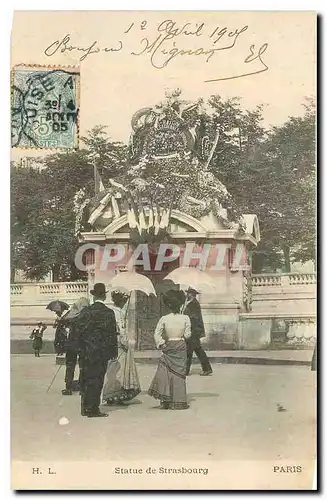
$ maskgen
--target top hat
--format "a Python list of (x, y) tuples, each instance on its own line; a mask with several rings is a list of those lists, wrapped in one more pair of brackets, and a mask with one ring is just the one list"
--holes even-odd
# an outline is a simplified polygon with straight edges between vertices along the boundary
[(193, 288), (191, 287), (190, 286), (187, 290), (187, 292), (194, 293), (194, 294), (198, 294), (201, 292), (199, 292)]
[(94, 290), (90, 290), (90, 294), (94, 296), (102, 296), (106, 295), (106, 288), (104, 283), (95, 283), (93, 289)]

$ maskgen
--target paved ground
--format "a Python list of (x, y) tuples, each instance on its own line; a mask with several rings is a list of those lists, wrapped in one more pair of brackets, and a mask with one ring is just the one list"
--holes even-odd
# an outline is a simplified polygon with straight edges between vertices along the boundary
[[(220, 351), (207, 350), (207, 353), (211, 361), (218, 363), (235, 363), (280, 364), (299, 364), (307, 365), (311, 364), (313, 349), (286, 349), (270, 350), (265, 350), (218, 350)], [(156, 361), (161, 355), (160, 351), (140, 351), (135, 353), (135, 357), (139, 362)]]
[[(48, 354), (38, 358), (25, 355), (13, 355), (11, 364), (12, 426), (12, 459), (17, 460), (137, 460), (141, 454), (143, 458), (159, 457), (163, 459), (191, 457), (195, 459), (272, 459), (293, 457), (308, 459), (314, 454), (315, 410), (315, 393), (316, 375), (307, 366), (265, 366), (222, 364), (215, 364), (213, 377), (199, 377), (199, 367), (195, 366), (192, 374), (188, 379), (188, 393), (191, 408), (184, 411), (167, 411), (159, 409), (157, 402), (145, 393), (155, 372), (155, 365), (138, 365), (143, 392), (133, 403), (125, 407), (113, 407), (107, 419), (86, 419), (79, 415), (79, 396), (65, 397), (59, 392), (63, 386), (64, 367), (62, 367), (50, 391), (46, 391), (58, 367), (54, 363), (54, 357)], [(59, 426), (59, 419), (64, 416), (69, 420), (69, 425)], [(287, 410), (283, 412), (277, 411), (278, 403)]]
[[(313, 353), (313, 348), (309, 348), (295, 349), (289, 348), (287, 349), (275, 349), (253, 350), (206, 350), (211, 361), (219, 363), (238, 363), (261, 364), (267, 364), (278, 365), (283, 364), (306, 365), (310, 365)], [(11, 352), (13, 355), (20, 354), (33, 354), (32, 341), (25, 336), (25, 338), (11, 338)], [(160, 355), (160, 351), (150, 350), (144, 351), (135, 351), (135, 359), (141, 363), (152, 363), (156, 364)], [(45, 340), (43, 344), (42, 354), (54, 354), (53, 341)]]

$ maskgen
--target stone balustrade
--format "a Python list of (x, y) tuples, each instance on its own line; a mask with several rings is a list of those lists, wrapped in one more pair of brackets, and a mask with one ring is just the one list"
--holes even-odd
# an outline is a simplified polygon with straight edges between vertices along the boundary
[(11, 284), (11, 305), (18, 303), (26, 302), (26, 304), (34, 304), (48, 300), (55, 299), (63, 300), (64, 301), (68, 299), (69, 303), (71, 299), (75, 300), (80, 297), (85, 296), (88, 292), (88, 282), (59, 282), (57, 283), (35, 283)]
[(11, 296), (15, 296), (20, 295), (23, 293), (23, 286), (21, 285), (11, 285)]
[[(293, 273), (285, 274), (253, 274), (252, 279), (252, 310), (256, 313), (276, 314), (289, 312), (294, 315), (302, 312), (314, 314), (315, 310), (316, 288), (316, 275), (312, 273), (297, 274)], [(88, 284), (85, 280), (78, 282), (64, 282), (20, 283), (11, 285), (11, 309), (12, 317), (23, 318), (27, 316), (36, 317), (44, 314), (44, 309), (51, 300), (59, 299), (71, 305), (80, 298), (88, 295)], [(219, 295), (218, 306), (222, 299)]]
[(284, 314), (289, 313), (295, 316), (301, 313), (315, 315), (316, 303), (316, 273), (286, 273), (284, 274), (256, 274), (252, 276), (252, 311), (255, 313), (260, 313), (277, 316), (280, 313)]
[[(78, 298), (88, 293), (88, 284), (84, 281), (79, 282), (36, 283), (11, 284), (11, 301), (12, 305), (24, 301), (41, 301), (49, 299), (47, 298), (59, 299), (64, 301)], [(311, 285), (310, 289), (315, 289), (311, 286), (316, 284), (316, 273), (305, 273), (301, 274), (291, 273), (286, 274), (253, 274), (252, 279), (253, 295), (270, 293), (269, 287), (272, 293), (278, 293), (282, 289), (292, 288), (293, 290), (297, 287), (302, 290)]]
[(281, 274), (254, 274), (252, 277), (252, 287), (271, 287), (294, 286), (301, 285), (299, 286), (316, 284), (316, 273), (285, 273)]
[[(273, 341), (273, 322), (278, 319), (288, 326), (282, 334), (284, 345), (297, 346), (311, 346), (315, 344), (316, 288), (316, 275), (306, 273), (300, 274), (290, 273), (288, 274), (261, 274), (253, 275), (252, 292), (252, 311), (247, 313), (242, 312), (239, 301), (226, 301), (226, 297), (218, 294), (216, 298), (216, 303), (202, 303), (202, 310), (207, 333), (206, 341), (216, 349), (219, 341), (224, 348), (256, 349), (268, 347)], [(77, 300), (88, 295), (88, 284), (85, 280), (80, 282), (34, 283), (20, 283), (11, 285), (11, 324), (12, 328), (11, 339), (17, 341), (27, 339), (31, 328), (37, 321), (42, 320), (49, 326), (46, 332), (45, 339), (52, 340), (54, 333), (52, 326), (55, 314), (45, 308), (50, 301), (57, 299), (63, 301), (71, 306)]]
[(316, 284), (316, 274), (314, 273), (308, 273), (304, 274), (290, 274), (289, 277), (289, 282), (290, 286), (295, 285), (301, 285)]
[(252, 276), (252, 286), (254, 287), (275, 286), (281, 286), (281, 275), (275, 274), (257, 274)]

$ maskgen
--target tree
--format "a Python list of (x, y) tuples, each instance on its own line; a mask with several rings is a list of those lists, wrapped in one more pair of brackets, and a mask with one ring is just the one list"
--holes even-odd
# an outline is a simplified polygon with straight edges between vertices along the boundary
[(87, 136), (81, 138), (87, 149), (85, 151), (91, 164), (95, 164), (104, 182), (108, 182), (110, 178), (113, 178), (125, 174), (128, 151), (127, 146), (120, 142), (109, 140), (105, 130), (105, 126), (100, 125), (95, 127), (87, 132)]
[(253, 199), (257, 198), (257, 178), (262, 175), (262, 167), (258, 152), (266, 137), (266, 132), (262, 125), (262, 105), (253, 110), (241, 111), (239, 98), (228, 99), (224, 102), (219, 96), (212, 96), (209, 103), (213, 111), (212, 119), (214, 128), (220, 131), (219, 141), (209, 168), (225, 185), (239, 207), (242, 213), (252, 213)]
[[(55, 280), (78, 279), (81, 275), (74, 267), (74, 256), (78, 243), (75, 234), (74, 198), (80, 190), (84, 190), (87, 197), (94, 196), (94, 163), (101, 175), (104, 185), (108, 188), (109, 178), (117, 178), (138, 194), (149, 192), (158, 201), (166, 199), (165, 189), (174, 194), (173, 203), (180, 203), (186, 200), (185, 193), (194, 198), (202, 197), (200, 205), (180, 209), (209, 211), (217, 201), (223, 202), (236, 221), (239, 213), (257, 213), (260, 223), (262, 239), (253, 266), (256, 273), (266, 269), (276, 270), (282, 267), (289, 272), (292, 260), (304, 262), (315, 258), (315, 104), (309, 98), (305, 104), (305, 114), (301, 117), (292, 117), (284, 124), (267, 131), (262, 125), (262, 107), (258, 106), (253, 110), (242, 110), (239, 98), (223, 100), (218, 95), (212, 96), (206, 104), (199, 100), (199, 106), (189, 107), (187, 102), (180, 99), (178, 91), (169, 98), (171, 106), (178, 115), (185, 109), (183, 119), (188, 128), (197, 126), (197, 136), (201, 139), (195, 142), (195, 156), (200, 160), (191, 168), (187, 160), (174, 159), (161, 161), (162, 169), (149, 158), (128, 157), (127, 145), (109, 140), (103, 126), (93, 127), (82, 140), (86, 148), (76, 151), (51, 155), (44, 158), (44, 168), (40, 171), (12, 166), (11, 186), (12, 194), (12, 267), (24, 270), (27, 277), (39, 279), (52, 269)], [(135, 144), (134, 152), (141, 149), (147, 126), (140, 118), (141, 128), (134, 134)], [(211, 145), (216, 137), (218, 141), (206, 172), (206, 162), (201, 156), (207, 144)], [(160, 147), (168, 146), (166, 141)], [(231, 196), (225, 191), (224, 184)], [(195, 217), (202, 215), (194, 212)]]
[(277, 247), (283, 252), (284, 260), (284, 270), (290, 273), (292, 261), (305, 262), (309, 260), (315, 260), (315, 124), (315, 110), (311, 103), (306, 106), (306, 111), (303, 117), (292, 117), (282, 126), (273, 128), (261, 149), (261, 164), (264, 164), (264, 177), (261, 184), (265, 198), (259, 205), (259, 214), (261, 223), (263, 240), (266, 246)]
[(241, 112), (238, 101), (232, 100), (223, 102), (219, 97), (215, 96), (209, 101), (214, 110), (214, 119), (221, 131), (220, 139), (210, 168), (224, 183), (243, 213), (257, 213), (260, 222), (262, 241), (259, 247), (254, 269), (260, 271), (265, 267), (273, 270), (282, 267), (289, 273), (292, 260), (304, 262), (315, 259), (315, 111), (314, 102), (308, 98), (305, 107), (304, 117), (290, 117), (286, 123), (279, 127), (274, 127), (268, 132), (261, 127), (262, 109), (259, 105), (255, 110)]
[(78, 247), (78, 243), (75, 231), (74, 195), (83, 188), (89, 197), (94, 196), (94, 171), (91, 159), (96, 156), (100, 164), (105, 165), (103, 172), (105, 177), (114, 176), (122, 169), (126, 159), (126, 146), (119, 143), (112, 143), (103, 130), (103, 126), (92, 129), (84, 140), (87, 147), (78, 151), (54, 154), (44, 158), (44, 168), (40, 171), (13, 166), (11, 175), (12, 189), (12, 266), (25, 272), (26, 277), (30, 279), (40, 279), (51, 270), (55, 281), (59, 281), (79, 279), (83, 276), (76, 268), (74, 264), (75, 253)]
[[(40, 214), (42, 212), (44, 201), (44, 195), (42, 177), (42, 173), (31, 168), (22, 168), (12, 163), (11, 166), (11, 276), (13, 277), (16, 269), (21, 269), (27, 271), (25, 256), (26, 247), (30, 241), (30, 237), (37, 226)], [(44, 268), (41, 273), (46, 274), (46, 270)]]

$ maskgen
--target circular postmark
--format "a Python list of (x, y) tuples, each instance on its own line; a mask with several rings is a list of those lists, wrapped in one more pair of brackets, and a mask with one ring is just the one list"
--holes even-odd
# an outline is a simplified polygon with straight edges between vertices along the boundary
[(35, 148), (76, 148), (78, 144), (78, 122), (79, 104), (78, 100), (79, 82), (79, 72), (73, 70), (59, 69), (22, 68), (16, 67), (13, 71), (12, 91), (11, 124), (12, 147)]

